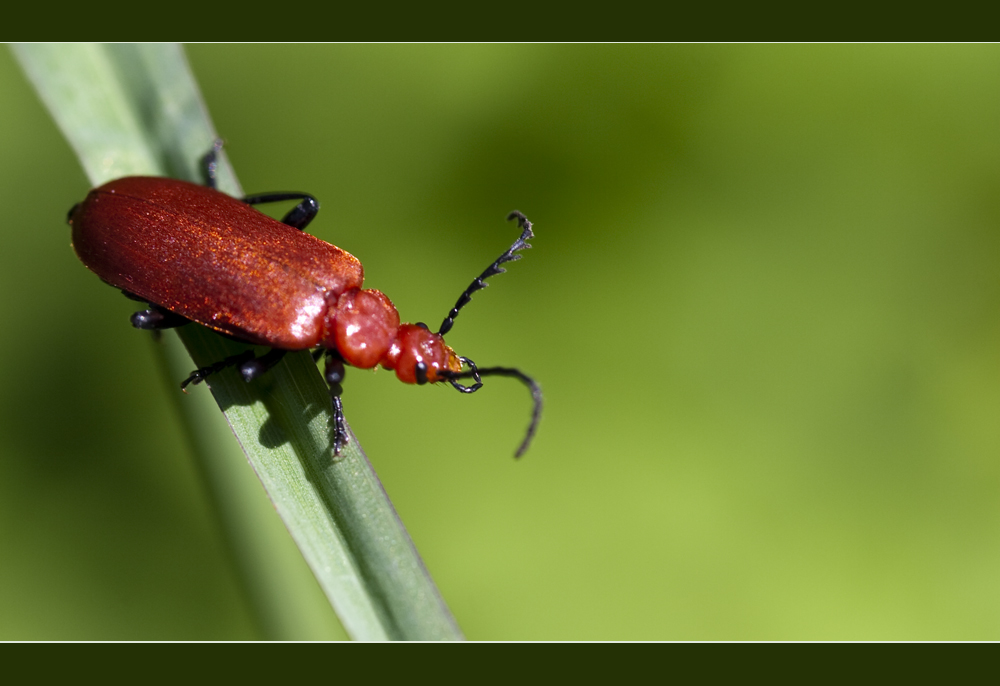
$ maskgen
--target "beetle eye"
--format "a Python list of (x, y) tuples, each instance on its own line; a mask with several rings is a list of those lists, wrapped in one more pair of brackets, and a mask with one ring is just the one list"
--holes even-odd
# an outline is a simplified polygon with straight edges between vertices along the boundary
[(77, 209), (81, 203), (76, 203), (69, 211), (67, 214), (67, 223), (71, 225), (72, 224), (73, 216)]

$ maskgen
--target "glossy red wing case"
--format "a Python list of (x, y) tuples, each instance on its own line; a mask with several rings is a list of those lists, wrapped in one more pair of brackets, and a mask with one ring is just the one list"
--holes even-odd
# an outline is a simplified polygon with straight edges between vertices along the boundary
[(323, 339), (324, 315), (345, 290), (362, 287), (363, 270), (359, 261), (346, 251), (268, 217), (237, 199), (203, 186), (161, 177), (126, 177), (93, 189), (72, 215), (73, 246), (81, 261), (104, 281), (201, 324), (249, 342), (292, 350), (314, 347)]

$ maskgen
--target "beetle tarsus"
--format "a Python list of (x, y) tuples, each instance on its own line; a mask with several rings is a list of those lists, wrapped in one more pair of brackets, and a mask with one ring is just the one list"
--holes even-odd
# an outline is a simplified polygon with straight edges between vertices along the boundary
[(331, 388), (331, 397), (333, 408), (334, 438), (334, 448), (333, 452), (335, 456), (339, 456), (343, 448), (349, 441), (349, 435), (347, 431), (340, 394), (335, 394)]
[(343, 409), (341, 397), (343, 390), (342, 385), (346, 372), (343, 357), (335, 350), (329, 348), (326, 352), (326, 361), (324, 377), (329, 387), (333, 412), (334, 446), (333, 454), (338, 457), (342, 449), (347, 443), (349, 439)]

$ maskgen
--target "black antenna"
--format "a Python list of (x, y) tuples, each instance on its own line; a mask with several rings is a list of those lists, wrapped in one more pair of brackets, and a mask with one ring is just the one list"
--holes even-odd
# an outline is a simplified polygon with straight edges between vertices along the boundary
[[(461, 361), (470, 367), (469, 371), (459, 372), (439, 371), (438, 375), (448, 380), (459, 392), (470, 393), (477, 391), (483, 384), (481, 377), (492, 375), (513, 377), (518, 379), (527, 386), (531, 392), (534, 404), (530, 423), (524, 439), (515, 454), (515, 458), (520, 458), (530, 445), (539, 423), (543, 400), (540, 387), (533, 379), (516, 368), (495, 367), (479, 369), (470, 358), (460, 357)], [(475, 383), (470, 386), (464, 386), (456, 381), (462, 378), (473, 378)]]
[(521, 236), (514, 242), (508, 250), (504, 253), (479, 276), (471, 284), (462, 294), (443, 322), (438, 332), (441, 335), (447, 334), (451, 329), (455, 318), (461, 309), (471, 301), (472, 294), (488, 285), (485, 280), (492, 276), (507, 271), (499, 265), (508, 262), (516, 261), (522, 257), (517, 251), (531, 247), (526, 241), (534, 237), (531, 229), (532, 223), (520, 211), (513, 211), (507, 217), (507, 221), (517, 218), (519, 227), (523, 229)]

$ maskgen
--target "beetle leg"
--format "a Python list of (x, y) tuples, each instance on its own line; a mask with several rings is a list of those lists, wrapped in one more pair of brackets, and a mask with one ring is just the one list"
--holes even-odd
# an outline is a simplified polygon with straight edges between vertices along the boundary
[(247, 351), (228, 357), (218, 363), (193, 371), (181, 385), (182, 389), (191, 384), (198, 384), (211, 375), (232, 366), (238, 366), (241, 374), (245, 381), (249, 382), (257, 378), (279, 363), (288, 351), (283, 349), (273, 348), (267, 353), (259, 357), (255, 357), (252, 351)]
[[(174, 328), (187, 324), (190, 320), (157, 305), (149, 303), (150, 307), (146, 310), (134, 313), (130, 318), (132, 325), (136, 328), (144, 330), (156, 330)], [(148, 302), (146, 299), (121, 288), (121, 292), (125, 297), (138, 302)]]
[(130, 321), (133, 327), (143, 330), (158, 330), (174, 328), (190, 323), (190, 320), (180, 315), (155, 305), (151, 305), (148, 309), (131, 314)]
[(338, 457), (342, 449), (348, 443), (348, 438), (341, 397), (331, 394), (334, 416), (335, 432), (334, 455)]
[(207, 367), (200, 368), (192, 372), (181, 384), (181, 389), (185, 390), (187, 386), (193, 384), (197, 385), (203, 381), (209, 376), (232, 366), (242, 365), (247, 362), (254, 360), (254, 354), (252, 350), (246, 350), (244, 352), (228, 357), (221, 361)]
[[(242, 199), (246, 204), (251, 205), (292, 200), (301, 201), (280, 220), (285, 224), (302, 231), (314, 219), (319, 210), (319, 203), (314, 197), (308, 194), (299, 192), (277, 192), (247, 196)], [(222, 139), (216, 139), (211, 149), (203, 157), (201, 161), (205, 180), (205, 185), (213, 189), (217, 189), (218, 154), (224, 145)]]
[(260, 357), (255, 357), (240, 364), (239, 369), (241, 374), (246, 382), (249, 382), (263, 374), (276, 365), (285, 355), (287, 351), (282, 349), (274, 348), (267, 353)]
[(205, 185), (213, 189), (217, 189), (217, 178), (218, 154), (221, 150), (224, 142), (220, 139), (216, 139), (213, 144), (212, 148), (202, 158), (201, 162), (205, 180)]
[(304, 230), (317, 214), (320, 206), (317, 200), (309, 194), (297, 192), (276, 192), (243, 197), (243, 202), (250, 205), (261, 204), (291, 200), (297, 200), (301, 201), (285, 215), (281, 222), (299, 230)]
[(345, 369), (343, 359), (337, 351), (329, 349), (326, 354), (326, 365), (324, 377), (329, 385), (333, 411), (334, 433), (334, 456), (339, 455), (342, 448), (348, 441), (348, 434), (341, 401), (342, 387), (342, 382), (345, 376)]

